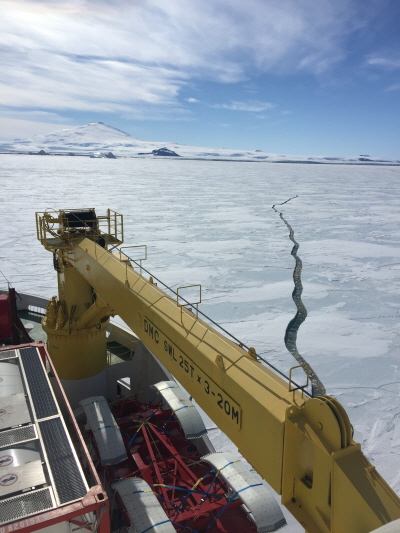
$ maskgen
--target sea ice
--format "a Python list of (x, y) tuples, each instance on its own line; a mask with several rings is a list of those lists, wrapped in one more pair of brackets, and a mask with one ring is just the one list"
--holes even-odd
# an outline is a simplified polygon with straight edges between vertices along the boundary
[[(400, 366), (399, 302), (400, 286), (400, 167), (389, 167), (246, 163), (204, 161), (132, 159), (101, 159), (4, 155), (1, 159), (0, 270), (18, 291), (50, 297), (56, 293), (56, 279), (51, 256), (36, 240), (35, 211), (64, 208), (95, 207), (100, 215), (109, 207), (124, 215), (126, 245), (147, 244), (149, 256), (146, 267), (174, 287), (198, 283), (203, 284), (203, 303), (201, 309), (285, 372), (296, 363), (285, 349), (283, 338), (287, 324), (296, 312), (291, 296), (294, 262), (287, 228), (271, 207), (293, 196), (299, 196), (280, 208), (293, 228), (300, 247), (298, 253), (303, 262), (303, 300), (309, 315), (299, 331), (297, 348), (313, 367), (331, 395), (338, 397), (346, 409), (354, 426), (356, 439), (360, 441), (368, 457), (396, 492), (400, 494), (399, 458)], [(231, 451), (234, 447), (217, 428), (209, 432), (216, 447)], [(287, 533), (301, 533), (303, 529), (291, 518)]]

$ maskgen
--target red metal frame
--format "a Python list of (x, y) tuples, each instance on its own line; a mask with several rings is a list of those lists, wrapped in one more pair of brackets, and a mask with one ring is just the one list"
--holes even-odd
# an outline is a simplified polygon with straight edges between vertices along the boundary
[[(201, 461), (201, 455), (194, 442), (186, 439), (179, 423), (170, 410), (163, 411), (158, 404), (146, 404), (134, 399), (126, 399), (111, 406), (113, 414), (120, 428), (128, 453), (128, 459), (111, 467), (103, 467), (109, 484), (131, 477), (141, 477), (151, 486), (165, 512), (178, 531), (185, 532), (189, 529), (207, 531), (211, 533), (235, 532), (240, 533), (253, 533), (257, 531), (256, 526), (243, 507), (239, 499), (230, 502), (226, 495), (228, 489), (217, 472), (213, 471), (209, 465)], [(129, 526), (129, 520), (121, 498), (116, 494), (116, 500)], [(94, 450), (99, 458), (94, 435), (89, 432)]]
[(15, 349), (20, 349), (28, 347), (36, 347), (38, 350), (44, 365), (49, 364), (51, 371), (54, 376), (65, 406), (82, 450), (82, 453), (86, 460), (88, 470), (95, 481), (95, 485), (92, 486), (82, 500), (23, 519), (8, 523), (0, 527), (0, 533), (10, 533), (13, 531), (22, 530), (28, 533), (65, 521), (71, 521), (75, 518), (90, 512), (94, 512), (99, 523), (97, 529), (98, 533), (110, 533), (109, 506), (109, 501), (89, 453), (62, 386), (45, 346), (43, 342), (35, 342), (21, 345), (8, 346), (0, 349), (0, 352)]

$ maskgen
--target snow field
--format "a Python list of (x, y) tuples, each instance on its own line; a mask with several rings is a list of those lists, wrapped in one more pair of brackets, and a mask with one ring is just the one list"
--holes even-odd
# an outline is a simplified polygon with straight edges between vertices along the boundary
[[(297, 348), (313, 367), (331, 395), (336, 396), (346, 409), (365, 453), (396, 492), (400, 494), (399, 456), (400, 444), (400, 275), (400, 208), (399, 191), (400, 167), (390, 167), (281, 164), (257, 165), (250, 163), (201, 161), (133, 159), (101, 159), (4, 155), (0, 158), (0, 270), (17, 290), (49, 297), (56, 293), (56, 278), (50, 254), (42, 248), (36, 237), (34, 212), (48, 209), (94, 207), (100, 215), (109, 207), (125, 215), (125, 245), (147, 244), (149, 255), (146, 267), (172, 287), (201, 283), (203, 287), (202, 310), (285, 372), (295, 363), (283, 344), (284, 330), (296, 311), (291, 297), (294, 262), (287, 228), (271, 206), (298, 195), (280, 208), (294, 230), (302, 261), (303, 299), (309, 313), (298, 334)], [(222, 450), (232, 450), (232, 445), (217, 428), (209, 433), (215, 445)], [(300, 533), (303, 529), (289, 518), (288, 533)], [(0, 273), (2, 288), (7, 283)]]

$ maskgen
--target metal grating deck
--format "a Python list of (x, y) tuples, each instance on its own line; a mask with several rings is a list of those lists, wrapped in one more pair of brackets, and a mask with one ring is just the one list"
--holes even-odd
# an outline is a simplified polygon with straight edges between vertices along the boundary
[(0, 360), (7, 359), (9, 359), (17, 357), (17, 354), (15, 350), (7, 350), (5, 351), (1, 351), (0, 354)]
[(48, 465), (51, 471), (54, 481), (54, 487), (61, 505), (74, 501), (81, 498), (86, 494), (88, 489), (81, 470), (79, 466), (70, 441), (60, 417), (39, 421), (39, 426), (48, 460)]
[(26, 441), (32, 440), (37, 438), (36, 430), (34, 425), (28, 425), (8, 430), (0, 432), (0, 448), (1, 448)]
[(50, 488), (45, 488), (39, 490), (26, 493), (2, 501), (1, 505), (0, 520), (0, 524), (4, 524), (10, 522), (36, 514), (45, 511), (49, 510), (55, 507)]
[[(35, 529), (39, 523), (45, 523), (50, 515), (57, 522), (62, 522), (64, 515), (70, 517), (76, 513), (77, 502), (81, 501), (84, 508), (88, 504), (84, 498), (88, 493), (89, 488), (74, 446), (64, 421), (46, 370), (46, 350), (39, 345), (34, 344), (13, 350), (0, 351), (1, 380), (0, 410), (0, 533), (17, 529)], [(60, 509), (53, 515), (45, 514), (54, 509)], [(96, 511), (100, 512), (100, 502)]]
[(20, 356), (26, 376), (36, 416), (38, 420), (59, 414), (57, 406), (55, 401), (53, 395), (47, 375), (43, 366), (38, 352), (35, 347), (29, 347), (20, 350)]

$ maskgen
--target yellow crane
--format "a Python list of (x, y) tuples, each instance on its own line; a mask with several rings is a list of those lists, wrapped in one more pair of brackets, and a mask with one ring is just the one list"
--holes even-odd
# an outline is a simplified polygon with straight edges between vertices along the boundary
[(308, 533), (369, 533), (400, 518), (400, 500), (362, 453), (360, 445), (353, 440), (350, 421), (342, 405), (333, 397), (326, 395), (312, 398), (307, 395), (305, 389), (260, 361), (253, 349), (248, 349), (221, 333), (200, 317), (196, 308), (189, 309), (178, 293), (174, 297), (160, 288), (151, 277), (144, 276), (140, 264), (130, 260), (127, 248), (116, 248), (123, 243), (123, 217), (108, 209), (106, 216), (97, 216), (94, 209), (37, 213), (37, 232), (39, 240), (54, 256), (58, 279), (59, 296), (50, 301), (44, 323), (48, 338), (48, 348), (61, 379), (81, 383), (100, 374), (106, 365), (106, 326), (110, 315), (118, 314), (157, 358), (176, 378), (214, 422), (236, 445), (243, 456), (281, 497), (281, 501)]

